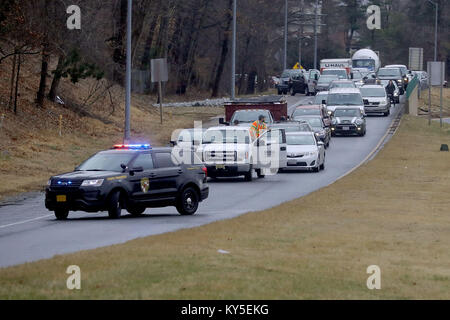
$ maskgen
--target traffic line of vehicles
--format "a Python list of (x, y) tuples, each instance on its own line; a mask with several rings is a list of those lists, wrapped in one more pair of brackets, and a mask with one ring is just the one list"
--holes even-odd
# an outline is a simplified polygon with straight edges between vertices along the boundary
[[(182, 129), (175, 134), (171, 142), (173, 148), (153, 148), (147, 144), (116, 145), (110, 150), (99, 152), (84, 162), (72, 172), (51, 177), (46, 188), (45, 205), (60, 220), (66, 220), (70, 211), (98, 212), (107, 211), (110, 218), (119, 218), (124, 210), (135, 216), (143, 214), (147, 208), (174, 206), (182, 216), (195, 214), (200, 203), (209, 197), (208, 179), (243, 176), (245, 181), (252, 181), (255, 175), (261, 179), (269, 175), (274, 175), (281, 171), (304, 170), (319, 172), (326, 167), (326, 152), (333, 137), (340, 135), (365, 136), (367, 132), (366, 114), (380, 114), (388, 117), (392, 105), (398, 103), (410, 80), (411, 73), (404, 66), (393, 65), (380, 68), (380, 62), (366, 52), (351, 59), (332, 59), (322, 60), (320, 70), (285, 70), (277, 87), (280, 95), (233, 101), (225, 105), (225, 118), (219, 119), (219, 125), (209, 128)], [(313, 103), (297, 106), (289, 115), (286, 101), (281, 94), (296, 94), (315, 95)]]

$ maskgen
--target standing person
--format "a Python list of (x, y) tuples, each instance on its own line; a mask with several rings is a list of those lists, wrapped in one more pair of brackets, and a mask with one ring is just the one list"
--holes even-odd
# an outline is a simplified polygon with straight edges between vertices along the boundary
[(259, 138), (262, 133), (266, 130), (267, 130), (267, 126), (265, 122), (265, 117), (264, 115), (260, 115), (257, 121), (253, 122), (251, 128), (251, 133), (254, 139), (255, 139)]

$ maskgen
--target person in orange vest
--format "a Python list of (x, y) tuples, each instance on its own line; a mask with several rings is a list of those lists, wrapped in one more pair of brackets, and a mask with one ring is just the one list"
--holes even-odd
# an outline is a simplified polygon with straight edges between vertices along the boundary
[(262, 133), (266, 130), (267, 130), (267, 126), (265, 122), (265, 117), (264, 115), (260, 115), (257, 121), (253, 122), (251, 128), (251, 130), (252, 134), (255, 139), (259, 138)]

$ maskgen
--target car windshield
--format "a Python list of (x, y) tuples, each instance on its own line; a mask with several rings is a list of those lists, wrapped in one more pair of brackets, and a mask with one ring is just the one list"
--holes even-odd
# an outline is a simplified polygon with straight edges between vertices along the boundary
[(78, 167), (76, 171), (107, 171), (122, 172), (123, 170), (121, 164), (128, 165), (134, 156), (134, 153), (98, 153), (87, 160)]
[(363, 74), (362, 76), (361, 72), (358, 71), (354, 71), (353, 74), (353, 80), (360, 80), (363, 78)]
[(291, 76), (296, 74), (300, 74), (301, 73), (300, 71), (292, 70), (286, 70), (282, 73), (281, 78), (287, 78)]
[(328, 84), (332, 82), (330, 81), (336, 80), (339, 78), (335, 76), (321, 76), (318, 81), (319, 84)]
[(385, 97), (386, 93), (385, 89), (383, 88), (367, 88), (361, 87), (360, 90), (363, 97)]
[(242, 130), (209, 130), (204, 133), (202, 144), (220, 144), (233, 143), (248, 144), (250, 143), (250, 139), (248, 131)]
[(307, 115), (320, 115), (320, 110), (316, 108), (299, 108), (294, 111), (293, 117), (299, 117)]
[(322, 101), (325, 100), (326, 102), (328, 94), (319, 94), (315, 96), (315, 99), (314, 104), (319, 105), (317, 104), (322, 104)]
[(347, 78), (347, 71), (343, 69), (344, 70), (324, 70), (322, 71), (322, 75), (335, 75), (339, 77), (346, 78)]
[(331, 106), (348, 105), (363, 105), (363, 102), (361, 94), (357, 93), (336, 93), (334, 94), (329, 94), (328, 97), (327, 101), (327, 105)]
[(372, 59), (359, 59), (357, 60), (353, 60), (353, 67), (358, 68), (372, 68), (372, 70), (375, 66), (375, 61)]
[(237, 121), (245, 123), (250, 123), (255, 121), (258, 120), (259, 116), (262, 115), (266, 117), (266, 123), (269, 119), (268, 114), (267, 112), (255, 111), (239, 111), (235, 112), (231, 120), (231, 124)]
[(311, 135), (286, 135), (286, 139), (287, 145), (315, 145), (316, 143), (314, 137)]
[(355, 84), (354, 86), (353, 82), (342, 82), (336, 81), (331, 83), (330, 88), (355, 88)]
[(400, 71), (400, 69), (388, 68), (384, 69), (380, 69), (378, 73), (378, 76), (389, 77), (396, 77), (401, 76)]
[(358, 109), (336, 109), (334, 115), (336, 117), (359, 117), (360, 115), (360, 110)]
[(296, 120), (308, 121), (307, 122), (312, 126), (310, 127), (317, 128), (323, 128), (323, 127), (322, 123), (321, 118), (311, 117), (305, 117), (303, 118), (296, 118)]

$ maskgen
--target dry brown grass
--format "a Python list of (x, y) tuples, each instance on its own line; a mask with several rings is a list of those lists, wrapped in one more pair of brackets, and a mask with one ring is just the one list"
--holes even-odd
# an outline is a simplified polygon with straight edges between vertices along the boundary
[[(431, 91), (431, 112), (433, 118), (438, 118), (440, 115), (440, 88), (433, 87)], [(421, 97), (419, 100), (419, 106), (421, 110), (418, 112), (422, 115), (428, 115), (429, 101), (429, 89), (421, 92)], [(450, 88), (443, 88), (443, 117), (450, 117)]]
[[(196, 228), (135, 240), (124, 244), (55, 257), (51, 259), (0, 270), (0, 297), (4, 299), (76, 299), (80, 298), (97, 299), (357, 299), (450, 299), (450, 254), (448, 248), (450, 241), (449, 191), (450, 187), (450, 153), (439, 152), (440, 143), (450, 143), (450, 126), (441, 131), (436, 123), (429, 129), (426, 120), (405, 116), (398, 132), (376, 158), (345, 178), (317, 192), (266, 211), (250, 213), (231, 220), (222, 221)], [(73, 264), (80, 265), (82, 272), (82, 291), (70, 291), (66, 289), (66, 267)], [(382, 290), (371, 291), (366, 288), (366, 267), (374, 264), (380, 266)], [(218, 254), (217, 249), (228, 250), (230, 254)]]
[[(51, 175), (71, 170), (84, 159), (96, 152), (123, 141), (124, 104), (123, 89), (117, 86), (111, 89), (113, 100), (116, 106), (114, 114), (111, 114), (110, 100), (108, 95), (89, 106), (85, 110), (100, 120), (87, 116), (83, 116), (70, 109), (47, 101), (44, 108), (37, 108), (34, 101), (39, 81), (39, 64), (34, 57), (25, 61), (21, 78), (19, 106), (17, 115), (7, 108), (9, 93), (9, 61), (0, 64), (0, 116), (5, 115), (0, 132), (0, 190), (0, 198), (20, 192), (39, 190)], [(149, 107), (154, 103), (153, 96), (133, 95), (131, 117), (132, 137), (139, 141), (149, 141), (156, 146), (166, 145), (170, 140), (171, 133), (176, 129), (193, 127), (195, 120), (208, 121), (211, 117), (224, 113), (222, 107), (187, 108), (164, 108), (164, 125), (160, 124), (159, 108)], [(61, 83), (62, 98), (72, 105), (81, 105), (95, 81), (85, 80), (74, 86), (67, 81)], [(62, 114), (63, 124), (62, 137), (59, 136), (59, 118)]]

